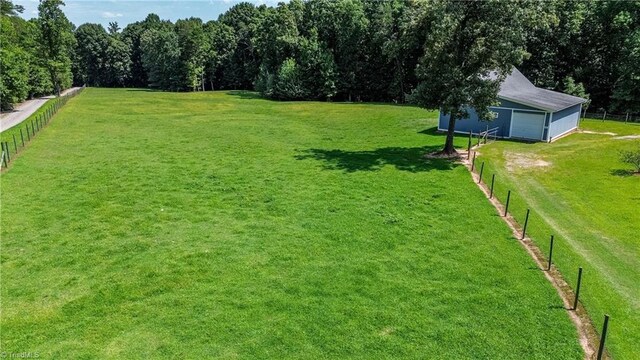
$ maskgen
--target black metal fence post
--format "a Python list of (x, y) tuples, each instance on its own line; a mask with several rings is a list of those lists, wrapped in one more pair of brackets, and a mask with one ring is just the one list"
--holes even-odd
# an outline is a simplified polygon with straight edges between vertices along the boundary
[(578, 278), (577, 284), (575, 297), (574, 300), (573, 309), (574, 311), (577, 310), (577, 309), (579, 298), (581, 283), (581, 281), (583, 269), (582, 267), (579, 267)]
[(15, 151), (16, 155), (18, 151), (17, 147), (17, 143), (16, 139), (15, 134), (12, 134), (12, 135), (14, 146)]
[(508, 194), (507, 196), (505, 208), (504, 215), (506, 217), (508, 213), (509, 204), (510, 200), (511, 190), (508, 190)]
[(494, 198), (493, 197), (494, 190), (495, 178), (495, 174), (493, 174), (492, 177), (491, 184), (490, 195), (490, 199)]
[(474, 154), (471, 166), (471, 171), (473, 172), (475, 168), (476, 153), (474, 150)]
[(29, 125), (27, 122), (26, 126), (26, 130), (28, 139), (29, 142), (31, 138), (31, 136), (29, 132)]
[(552, 260), (553, 251), (554, 239), (554, 235), (551, 235), (550, 241), (550, 245), (548, 262), (548, 266), (547, 271), (551, 270)]
[(602, 332), (597, 356), (597, 360), (601, 360), (603, 356), (606, 337), (608, 328), (609, 317), (610, 316), (605, 314), (605, 317)]
[(526, 235), (526, 231), (528, 224), (530, 212), (530, 209), (527, 209), (526, 218), (525, 216), (525, 221), (521, 238), (521, 240), (524, 240)]
[(470, 158), (471, 151), (472, 135), (472, 131), (469, 131), (468, 145), (467, 160), (471, 159)]
[(21, 128), (18, 130), (20, 131), (20, 135), (22, 144), (23, 149), (24, 147), (25, 146), (23, 133)]
[(481, 170), (480, 170), (478, 183), (479, 185), (482, 181), (483, 172), (485, 163), (484, 160), (481, 165)]
[(4, 151), (7, 158), (8, 163), (9, 162), (11, 161), (10, 156), (9, 147), (7, 142), (2, 142), (2, 146)]

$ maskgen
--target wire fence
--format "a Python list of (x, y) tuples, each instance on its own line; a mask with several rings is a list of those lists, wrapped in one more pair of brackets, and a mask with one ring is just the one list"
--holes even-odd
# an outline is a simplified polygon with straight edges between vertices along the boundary
[[(476, 151), (471, 146), (471, 138), (469, 138), (469, 145), (467, 151), (467, 158), (470, 163), (470, 171), (477, 176), (477, 183), (485, 189), (490, 200), (497, 202), (501, 217), (505, 218), (511, 222), (518, 233), (518, 239), (526, 242), (528, 237), (534, 244), (540, 244), (543, 238), (549, 239), (548, 254), (544, 254), (539, 247), (535, 255), (536, 260), (545, 265), (542, 271), (551, 272), (555, 271), (563, 275), (560, 281), (568, 288), (572, 289), (573, 301), (573, 306), (566, 310), (587, 314), (587, 309), (580, 299), (580, 292), (583, 275), (583, 269), (578, 260), (577, 278), (576, 282), (566, 279), (567, 267), (570, 272), (576, 261), (568, 261), (569, 247), (562, 240), (547, 232), (544, 218), (535, 213), (529, 208), (525, 198), (520, 196), (512, 190), (507, 182), (501, 183), (497, 177), (496, 172), (491, 169), (488, 162), (478, 160)], [(600, 360), (605, 358), (605, 343), (610, 315), (605, 314), (601, 333), (596, 335), (600, 337), (597, 352), (596, 359)], [(563, 273), (557, 266), (555, 261), (559, 256), (561, 260)], [(554, 258), (554, 245), (556, 249), (556, 254)]]
[(0, 157), (0, 170), (6, 170), (12, 162), (24, 149), (29, 142), (34, 139), (41, 130), (48, 125), (54, 115), (72, 98), (81, 92), (85, 88), (83, 87), (56, 98), (52, 101), (47, 103), (33, 115), (28, 118), (24, 121), (16, 126), (3, 132), (2, 142), (0, 141), (1, 152)]
[(584, 118), (599, 119), (603, 121), (607, 120), (623, 122), (627, 122), (640, 123), (640, 114), (624, 113), (626, 114), (616, 114), (605, 112), (585, 112), (583, 115)]

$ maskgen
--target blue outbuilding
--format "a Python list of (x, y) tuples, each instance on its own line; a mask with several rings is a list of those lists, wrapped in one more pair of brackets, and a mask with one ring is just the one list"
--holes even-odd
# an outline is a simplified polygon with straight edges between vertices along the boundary
[[(587, 101), (586, 99), (536, 87), (521, 72), (514, 68), (513, 72), (502, 83), (498, 95), (499, 105), (489, 109), (497, 115), (492, 121), (482, 121), (473, 108), (468, 108), (469, 118), (456, 121), (455, 131), (465, 133), (471, 132), (475, 134), (490, 130), (498, 137), (550, 142), (577, 129), (581, 112), (581, 105)], [(448, 128), (449, 116), (440, 112), (438, 129), (445, 132)]]

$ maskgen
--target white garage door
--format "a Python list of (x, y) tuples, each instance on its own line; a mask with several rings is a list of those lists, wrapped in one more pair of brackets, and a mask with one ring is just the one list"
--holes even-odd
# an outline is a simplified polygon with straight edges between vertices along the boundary
[(513, 111), (513, 113), (510, 136), (514, 138), (530, 139), (535, 140), (542, 140), (544, 128), (545, 118), (545, 113), (534, 113)]

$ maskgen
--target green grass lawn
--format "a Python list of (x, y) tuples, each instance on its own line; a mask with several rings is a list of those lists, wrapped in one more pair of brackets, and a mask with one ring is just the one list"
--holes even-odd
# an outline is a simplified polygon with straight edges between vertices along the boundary
[(464, 167), (441, 161), (425, 161), (423, 153), (440, 147), (444, 139), (434, 132), (438, 114), (411, 107), (370, 104), (340, 104), (316, 102), (270, 102), (249, 93), (170, 93), (116, 89), (89, 89), (69, 102), (1, 177), (2, 312), (0, 344), (3, 352), (39, 352), (42, 358), (303, 358), (582, 359), (576, 332), (556, 293), (479, 190)]
[[(499, 141), (481, 148), (479, 162), (486, 161), (485, 179), (496, 173), (497, 193), (504, 202), (508, 188), (514, 191), (510, 209), (522, 225), (527, 207), (533, 210), (528, 232), (540, 247), (547, 252), (550, 234), (554, 234), (556, 238), (554, 254), (555, 263), (572, 286), (576, 284), (578, 267), (584, 267), (584, 275), (580, 298), (600, 331), (605, 313), (611, 316), (607, 345), (613, 356), (620, 359), (635, 359), (640, 353), (640, 241), (637, 236), (640, 225), (640, 177), (630, 174), (631, 167), (620, 162), (618, 152), (624, 149), (632, 150), (640, 139), (626, 139), (618, 137), (640, 134), (640, 125), (588, 120), (582, 122), (581, 128), (594, 133), (574, 134), (550, 144), (543, 143), (529, 144), (507, 141)], [(599, 133), (611, 132), (617, 135)]]

